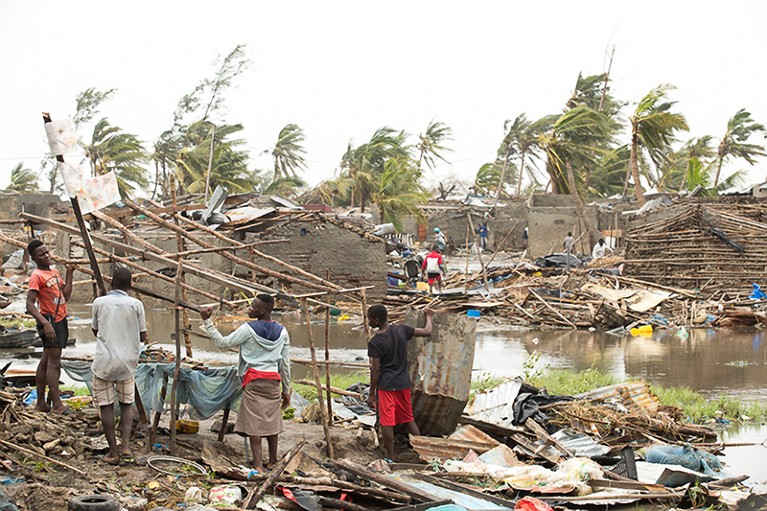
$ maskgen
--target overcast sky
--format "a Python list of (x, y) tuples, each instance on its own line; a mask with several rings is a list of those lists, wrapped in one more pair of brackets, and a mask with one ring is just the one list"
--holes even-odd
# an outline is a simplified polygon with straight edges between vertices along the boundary
[[(270, 160), (257, 156), (272, 145), (283, 125), (294, 122), (305, 129), (309, 183), (332, 176), (349, 141), (364, 143), (376, 129), (386, 125), (418, 135), (433, 118), (453, 127), (451, 163), (439, 165), (435, 176), (472, 177), (481, 164), (491, 160), (503, 134), (503, 121), (525, 112), (532, 118), (560, 111), (579, 73), (596, 74), (606, 71), (610, 48), (616, 47), (612, 75), (615, 96), (633, 103), (661, 82), (678, 86), (672, 95), (691, 126), (691, 135), (723, 135), (729, 116), (745, 106), (759, 122), (767, 122), (765, 39), (766, 2), (580, 1), (511, 2), (393, 1), (381, 2), (341, 1), (220, 2), (135, 0), (130, 2), (0, 0), (0, 53), (2, 65), (2, 123), (0, 127), (0, 188), (7, 185), (12, 167), (21, 160), (35, 170), (47, 151), (40, 113), (49, 110), (55, 119), (73, 114), (75, 94), (89, 87), (118, 88), (118, 95), (101, 109), (111, 123), (138, 135), (148, 146), (168, 126), (179, 98), (212, 72), (215, 58), (244, 43), (253, 64), (226, 96), (227, 122), (241, 122), (256, 166), (269, 169)], [(766, 165), (760, 162), (751, 177), (763, 181)]]

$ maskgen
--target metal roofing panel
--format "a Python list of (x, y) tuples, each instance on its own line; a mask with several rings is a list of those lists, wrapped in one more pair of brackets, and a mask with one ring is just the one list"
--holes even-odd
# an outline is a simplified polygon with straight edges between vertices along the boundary
[(513, 381), (501, 385), (493, 389), (488, 392), (475, 394), (473, 401), (466, 407), (466, 411), (470, 416), (473, 419), (507, 428), (513, 428), (513, 404), (521, 389), (522, 383), (517, 381)]

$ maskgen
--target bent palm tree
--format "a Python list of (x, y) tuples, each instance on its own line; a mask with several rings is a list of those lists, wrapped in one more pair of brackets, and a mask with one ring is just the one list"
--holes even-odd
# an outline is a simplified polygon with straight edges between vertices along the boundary
[(306, 168), (304, 156), (306, 152), (303, 146), (305, 136), (301, 128), (295, 124), (287, 124), (279, 133), (277, 141), (271, 153), (274, 160), (274, 170), (273, 181), (287, 177), (295, 177), (298, 172)]
[(672, 108), (677, 102), (667, 100), (667, 92), (673, 87), (669, 85), (660, 85), (648, 93), (638, 104), (633, 115), (629, 118), (631, 125), (630, 161), (629, 166), (634, 185), (634, 190), (640, 207), (646, 203), (640, 180), (638, 160), (638, 151), (646, 150), (651, 160), (658, 169), (665, 159), (671, 145), (676, 139), (676, 132), (690, 130), (683, 114), (671, 112)]
[(714, 188), (718, 185), (722, 166), (725, 159), (731, 156), (735, 158), (741, 158), (747, 161), (751, 165), (755, 164), (755, 158), (767, 154), (762, 146), (748, 143), (749, 138), (753, 135), (760, 132), (765, 133), (765, 126), (755, 122), (750, 113), (744, 109), (741, 109), (728, 121), (727, 130), (718, 147), (718, 161), (713, 183)]
[(596, 242), (597, 232), (586, 213), (578, 187), (574, 166), (597, 165), (595, 160), (604, 150), (598, 148), (610, 131), (610, 121), (607, 116), (586, 106), (576, 106), (559, 117), (550, 130), (539, 137), (539, 143), (545, 152), (547, 160), (546, 165), (553, 184), (559, 183), (558, 188), (565, 185), (573, 199), (577, 215), (589, 236), (590, 246)]
[(21, 193), (30, 193), (38, 190), (38, 177), (30, 168), (24, 168), (23, 163), (19, 162), (11, 171), (11, 176), (10, 183), (6, 190)]
[(119, 127), (111, 125), (107, 118), (103, 118), (95, 125), (90, 143), (84, 146), (85, 151), (94, 175), (104, 174), (114, 170), (121, 196), (125, 198), (138, 188), (143, 189), (148, 187), (147, 170), (144, 166), (148, 159), (147, 153), (137, 136), (123, 131)]
[(452, 140), (452, 128), (441, 122), (432, 120), (427, 127), (426, 132), (418, 135), (419, 141), (416, 147), (419, 152), (419, 157), (417, 165), (417, 169), (420, 173), (423, 161), (429, 169), (433, 170), (437, 160), (441, 160), (447, 163), (449, 163), (440, 153), (453, 150), (444, 145), (445, 142)]

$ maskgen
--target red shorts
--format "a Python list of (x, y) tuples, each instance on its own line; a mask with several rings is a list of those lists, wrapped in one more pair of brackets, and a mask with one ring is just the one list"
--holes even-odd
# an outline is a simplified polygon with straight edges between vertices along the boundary
[(433, 285), (441, 280), (441, 274), (439, 273), (428, 273), (427, 276), (429, 285)]
[(378, 390), (378, 407), (379, 421), (381, 426), (393, 426), (414, 421), (412, 410), (411, 397), (411, 393), (410, 389), (396, 391)]

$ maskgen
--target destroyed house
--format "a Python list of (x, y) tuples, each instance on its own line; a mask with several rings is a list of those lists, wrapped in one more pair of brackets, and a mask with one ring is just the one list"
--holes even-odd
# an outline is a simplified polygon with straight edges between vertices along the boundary
[(629, 220), (626, 238), (626, 273), (631, 276), (665, 285), (688, 289), (698, 289), (707, 296), (723, 293), (749, 294), (753, 283), (764, 284), (767, 273), (767, 200), (752, 198), (723, 198), (719, 197), (683, 200), (638, 216)]

